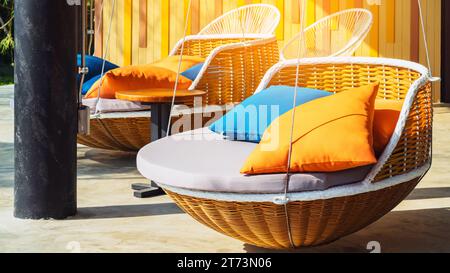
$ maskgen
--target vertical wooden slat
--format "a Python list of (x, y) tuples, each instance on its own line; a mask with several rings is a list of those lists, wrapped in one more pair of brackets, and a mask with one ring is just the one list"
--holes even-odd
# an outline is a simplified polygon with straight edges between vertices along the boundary
[(123, 1), (118, 1), (115, 3), (113, 20), (112, 21), (110, 42), (109, 47), (110, 57), (112, 62), (117, 64), (122, 67), (123, 63), (123, 36), (122, 38), (123, 33), (122, 28), (123, 30)]
[(450, 52), (445, 49), (450, 47), (450, 35), (446, 32), (450, 27), (450, 2), (447, 0), (443, 0), (441, 4), (442, 4), (441, 11), (441, 24), (442, 28), (439, 33), (442, 39), (441, 44), (439, 47), (442, 50), (440, 58), (440, 63), (442, 80), (441, 93), (441, 102), (446, 103), (450, 103), (450, 67), (446, 64), (450, 63)]
[(148, 47), (147, 46), (147, 0), (140, 0), (139, 3), (139, 47), (144, 48)]
[(347, 9), (351, 9), (355, 7), (355, 0), (342, 0), (344, 1), (340, 0), (341, 4), (343, 10)]
[(284, 40), (284, 31), (285, 27), (284, 23), (285, 19), (284, 13), (285, 14), (284, 8), (285, 4), (285, 1), (283, 0), (276, 0), (276, 6), (279, 10), (281, 15), (281, 18), (280, 23), (276, 31), (276, 36), (278, 40)]
[(161, 4), (161, 57), (166, 57), (169, 53), (169, 40), (170, 34), (169, 36), (170, 26), (170, 2), (167, 0), (163, 0)]
[(307, 4), (306, 8), (307, 12), (306, 17), (306, 26), (308, 26), (312, 24), (316, 21), (315, 6), (315, 0), (307, 0)]
[(140, 21), (140, 1), (142, 0), (132, 0), (133, 2), (133, 6), (132, 27), (132, 65), (140, 63), (139, 62), (140, 54), (138, 53), (142, 50), (146, 50), (140, 47), (140, 30), (141, 26)]
[(199, 19), (200, 13), (200, 0), (192, 0), (191, 13), (191, 33), (193, 34), (197, 34), (200, 30), (200, 17)]
[(337, 0), (329, 0), (330, 2), (330, 13), (332, 14), (338, 12), (340, 8), (339, 5), (339, 1)]
[(324, 0), (322, 3), (322, 7), (324, 14), (324, 16), (326, 16), (330, 14), (331, 12), (331, 1), (327, 0)]
[(411, 2), (411, 23), (410, 21), (411, 28), (410, 32), (411, 38), (411, 57), (410, 57), (412, 61), (419, 62), (419, 35), (420, 31), (419, 16), (419, 9), (417, 0), (410, 0)]
[(354, 7), (357, 8), (363, 8), (363, 4), (364, 0), (355, 0), (354, 3)]
[[(441, 64), (440, 66), (442, 50), (441, 47), (442, 38), (440, 34), (441, 32), (442, 23), (441, 16), (441, 12), (435, 12), (442, 10), (442, 2), (440, 1), (433, 1), (433, 7), (429, 9), (434, 16), (430, 17), (433, 18), (433, 22), (431, 26), (431, 30), (429, 29), (428, 31), (434, 31), (434, 40), (431, 41), (433, 47), (431, 48), (433, 56), (432, 55), (433, 74), (440, 77), (441, 75)], [(433, 84), (434, 88), (434, 95), (433, 97), (436, 102), (441, 102), (441, 85), (438, 81)], [(430, 13), (427, 15), (430, 16)], [(444, 0), (443, 1), (448, 1)]]
[[(331, 49), (331, 45), (330, 32), (326, 31), (323, 31), (321, 35), (317, 35), (316, 38), (316, 46), (319, 50), (323, 52), (327, 52)], [(319, 20), (322, 18), (326, 17), (329, 13), (330, 7), (330, 1), (328, 0), (316, 0), (316, 19)]]
[[(109, 51), (107, 49), (107, 45), (106, 43), (109, 25), (109, 21), (106, 18), (110, 16), (111, 12), (111, 6), (108, 2), (108, 4), (105, 3), (103, 9), (103, 13), (104, 15), (102, 21), (103, 32), (102, 33), (102, 55), (107, 59), (111, 56)], [(108, 54), (108, 55), (105, 54), (109, 53)]]
[(253, 2), (250, 0), (238, 0), (238, 5), (239, 7), (250, 4)]
[[(330, 0), (330, 9), (329, 13), (332, 14), (333, 14), (339, 11), (340, 7), (340, 4), (338, 0)], [(338, 28), (337, 21), (335, 20), (333, 20), (332, 25), (332, 30), (336, 30)]]
[(215, 0), (215, 17), (217, 18), (223, 14), (223, 0)]
[(395, 0), (385, 0), (386, 10), (386, 19), (387, 23), (386, 36), (386, 41), (389, 43), (395, 43), (395, 4)]
[[(184, 6), (183, 4), (184, 10), (184, 15), (183, 22), (187, 21), (186, 20), (186, 18), (188, 18), (187, 22), (187, 30), (186, 34), (189, 35), (191, 34), (191, 30), (192, 16), (191, 17), (192, 13), (188, 14), (189, 4), (190, 0), (184, 0)], [(178, 1), (180, 0), (176, 0)], [(184, 32), (184, 29), (183, 30)]]
[(200, 20), (200, 29), (202, 29), (214, 19), (215, 19), (215, 1), (207, 0), (200, 0), (200, 12), (199, 16)]
[(379, 51), (379, 6), (375, 4), (370, 6), (370, 11), (372, 12), (373, 16), (373, 20), (374, 20), (371, 32), (370, 31), (369, 37), (370, 43), (369, 41), (370, 49), (370, 53), (369, 53), (371, 57), (378, 57)]
[(291, 19), (293, 24), (300, 24), (300, 6), (300, 1), (303, 1), (301, 0), (292, 0), (292, 4), (291, 9), (292, 9), (291, 14)]
[(102, 4), (102, 0), (95, 0), (95, 51), (94, 55), (98, 57), (103, 57), (103, 27)]
[[(410, 10), (410, 1), (395, 1), (395, 35), (394, 44), (394, 57), (400, 59), (409, 59), (410, 53), (410, 46), (404, 46), (409, 38), (404, 35), (405, 33), (409, 36), (410, 27), (406, 22), (411, 22), (410, 15), (411, 11)], [(410, 44), (410, 42), (407, 43)]]
[(123, 58), (123, 62), (124, 66), (131, 65), (132, 57), (132, 0), (124, 0), (124, 29), (123, 36), (124, 34)]
[(156, 5), (158, 1), (152, 0), (148, 2), (147, 8), (148, 22), (147, 27), (148, 39), (148, 43), (147, 54), (145, 57), (145, 62), (150, 63), (154, 61), (159, 58), (159, 55), (156, 55), (155, 48), (161, 46), (156, 41), (160, 39), (159, 36), (160, 28), (158, 28), (158, 19), (156, 14), (160, 15), (160, 11)]

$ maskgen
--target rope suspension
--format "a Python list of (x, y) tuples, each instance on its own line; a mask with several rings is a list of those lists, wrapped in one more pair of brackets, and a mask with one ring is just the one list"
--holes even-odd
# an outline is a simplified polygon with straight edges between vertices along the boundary
[[(101, 73), (99, 87), (95, 104), (95, 116), (99, 116), (98, 104), (100, 100), (101, 91), (103, 82), (103, 77), (105, 73), (106, 58), (109, 53), (110, 36), (111, 36), (112, 23), (115, 11), (116, 5), (116, 0), (113, 0), (113, 1), (110, 18), (108, 31), (107, 38), (105, 46), (105, 50), (103, 55), (103, 59)], [(115, 138), (111, 135), (110, 136), (111, 138)], [(102, 0), (102, 4), (103, 6), (103, 2)]]
[(428, 43), (425, 25), (424, 20), (422, 5), (421, 0), (417, 0), (418, 4), (419, 11), (419, 15), (421, 24), (422, 31), (424, 44), (427, 62), (429, 73), (429, 78), (431, 82), (436, 82), (442, 80), (438, 77), (434, 77), (432, 72), (432, 68), (430, 56)]
[(170, 134), (170, 129), (172, 124), (171, 121), (173, 110), (175, 104), (176, 94), (178, 86), (178, 82), (180, 77), (181, 71), (181, 67), (182, 63), (185, 44), (189, 22), (189, 16), (191, 9), (192, 0), (189, 0), (188, 5), (187, 13), (186, 14), (184, 30), (183, 38), (180, 51), (180, 56), (177, 70), (177, 74), (175, 83), (173, 93), (170, 110), (168, 125), (166, 133), (167, 138)]
[[(441, 79), (442, 78), (433, 76), (431, 61), (429, 51), (428, 41), (427, 39), (424, 16), (423, 15), (423, 11), (422, 7), (421, 0), (417, 0), (418, 4), (420, 21), (423, 35), (423, 38), (426, 55), (427, 62), (429, 74), (429, 78), (430, 82), (437, 82), (441, 80)], [(421, 180), (428, 174), (429, 170), (429, 169), (420, 177), (420, 181)], [(431, 155), (433, 155), (433, 145), (430, 146), (430, 151)], [(433, 156), (431, 156), (430, 157), (430, 164), (432, 164), (433, 160)], [(434, 101), (433, 94), (433, 92), (431, 92), (431, 100)], [(432, 129), (430, 133), (431, 135), (431, 139), (433, 139), (433, 131)]]
[[(104, 0), (102, 0), (100, 6), (100, 10), (99, 12), (100, 16), (97, 29), (96, 28), (90, 37), (90, 38), (88, 50), (89, 54), (92, 50), (92, 47), (94, 43), (93, 44), (94, 36), (95, 34), (100, 33), (100, 29), (102, 25), (103, 17), (104, 4)], [(91, 14), (90, 25), (91, 23), (90, 29), (94, 29), (94, 27), (92, 25), (94, 21), (94, 18), (95, 8), (93, 8), (94, 3), (94, 0), (91, 0)]]
[[(291, 120), (292, 120), (290, 136), (290, 142), (288, 155), (286, 176), (284, 188), (284, 196), (280, 198), (276, 201), (281, 203), (284, 207), (286, 222), (290, 244), (292, 248), (295, 248), (295, 244), (293, 240), (291, 229), (288, 207), (290, 201), (288, 196), (291, 173), (292, 152), (293, 140), (295, 125), (295, 120), (297, 100), (297, 93), (299, 85), (300, 61), (302, 46), (306, 42), (302, 34), (299, 37), (297, 52), (297, 57), (296, 74), (294, 90), (293, 99), (292, 116)], [(303, 34), (305, 13), (306, 7), (306, 1), (301, 1), (300, 10), (300, 33)]]

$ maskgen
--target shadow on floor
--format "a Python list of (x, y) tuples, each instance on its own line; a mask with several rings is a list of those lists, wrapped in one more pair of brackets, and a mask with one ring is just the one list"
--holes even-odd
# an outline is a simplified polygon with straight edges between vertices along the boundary
[(84, 152), (84, 155), (78, 156), (78, 159), (87, 159), (99, 163), (106, 165), (115, 166), (119, 162), (125, 166), (132, 167), (136, 165), (136, 153), (128, 152), (114, 151), (97, 149), (93, 149), (85, 147), (78, 147), (78, 151)]
[(101, 177), (104, 179), (114, 179), (116, 174), (128, 174), (131, 176), (140, 176), (136, 166), (136, 154), (116, 151), (112, 151), (96, 149), (92, 149), (85, 147), (78, 147), (78, 152), (77, 156), (78, 164), (78, 174), (80, 178), (87, 177)]
[(248, 244), (244, 244), (244, 250), (248, 252), (253, 252), (257, 253), (266, 252), (326, 253), (342, 253), (346, 252), (357, 253), (369, 253), (367, 245), (371, 241), (379, 242), (381, 246), (381, 252), (431, 252), (446, 253), (450, 252), (450, 208), (442, 208), (436, 209), (392, 212), (368, 227), (354, 234), (348, 236), (328, 245), (307, 248), (295, 250), (282, 251), (270, 250), (257, 247)]
[(184, 212), (180, 209), (173, 203), (161, 203), (159, 204), (131, 205), (112, 206), (98, 207), (92, 207), (78, 208), (78, 212), (76, 216), (69, 219), (73, 220), (100, 219), (120, 218), (135, 217), (153, 216), (162, 215), (183, 214)]
[(450, 187), (441, 187), (439, 188), (419, 188), (414, 190), (406, 199), (407, 200), (418, 200), (424, 199), (445, 198), (449, 198), (450, 196)]

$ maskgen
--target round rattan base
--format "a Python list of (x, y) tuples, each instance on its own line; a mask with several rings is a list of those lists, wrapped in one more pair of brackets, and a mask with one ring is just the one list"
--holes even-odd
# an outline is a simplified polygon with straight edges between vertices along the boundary
[[(150, 143), (150, 135), (151, 131), (150, 126), (150, 117), (135, 117), (123, 116), (125, 117), (111, 118), (92, 118), (90, 121), (90, 133), (88, 136), (78, 135), (77, 142), (80, 144), (93, 148), (129, 152), (136, 152), (146, 145)], [(203, 127), (206, 124), (211, 121), (217, 119), (217, 117), (212, 118), (207, 115), (203, 116), (201, 122), (197, 122), (194, 115), (192, 113), (187, 117), (191, 120), (191, 124), (194, 128), (187, 127), (178, 128), (182, 132)], [(172, 117), (172, 124), (174, 124), (182, 115)], [(213, 113), (213, 115), (224, 115), (218, 111)]]
[(123, 118), (117, 118), (91, 119), (90, 124), (91, 128), (91, 132), (89, 136), (78, 135), (78, 143), (89, 147), (101, 149), (135, 152), (137, 151), (150, 142), (150, 117), (125, 117)]
[[(330, 243), (342, 237), (353, 233), (371, 224), (392, 210), (413, 190), (420, 180), (418, 178), (402, 184), (367, 193), (330, 199), (310, 201), (298, 201), (288, 204), (288, 210), (293, 240), (296, 248), (319, 245)], [(268, 202), (263, 203), (257, 202), (229, 202), (198, 198), (178, 194), (166, 190), (167, 194), (187, 213), (201, 223), (219, 232), (249, 244), (264, 248), (277, 249), (285, 249), (292, 248), (289, 241), (284, 207)]]

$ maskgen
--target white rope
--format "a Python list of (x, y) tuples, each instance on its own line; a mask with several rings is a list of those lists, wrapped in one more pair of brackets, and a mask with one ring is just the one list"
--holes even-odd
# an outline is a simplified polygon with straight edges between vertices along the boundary
[[(433, 75), (430, 57), (428, 44), (426, 32), (422, 7), (421, 0), (416, 0), (418, 1), (419, 15), (422, 29), (424, 44), (426, 55), (429, 73), (428, 77), (431, 82), (435, 82), (440, 81), (440, 77), (434, 77)], [(433, 160), (433, 146), (431, 143), (430, 148), (430, 154), (431, 152), (430, 160), (430, 164), (432, 164)], [(429, 169), (421, 176), (419, 181), (423, 179), (426, 175), (428, 173)], [(433, 130), (431, 130), (431, 139), (433, 139)], [(432, 101), (434, 101), (433, 96), (433, 92), (431, 92)]]
[[(291, 167), (290, 167), (292, 159), (293, 138), (294, 134), (296, 109), (297, 101), (297, 94), (299, 82), (300, 64), (300, 60), (302, 45), (305, 41), (304, 36), (300, 36), (298, 43), (297, 55), (296, 76), (295, 82), (293, 99), (292, 120), (290, 136), (290, 142), (288, 155), (286, 177), (284, 190), (283, 203), (285, 212), (288, 235), (290, 241), (291, 247), (295, 247), (292, 236), (291, 231), (290, 221), (288, 211), (288, 204), (290, 200), (288, 196), (290, 179), (291, 175)], [(301, 1), (300, 10), (300, 33), (303, 33), (304, 23), (304, 13), (306, 9), (305, 5), (305, 1)]]
[(78, 94), (78, 105), (81, 106), (82, 104), (82, 89), (85, 79), (86, 75), (88, 72), (88, 70), (86, 66), (86, 9), (87, 5), (86, 1), (88, 0), (83, 0), (81, 3), (81, 11), (82, 15), (81, 17), (82, 41), (82, 46), (81, 59), (79, 71), (79, 74), (81, 74), (81, 77), (79, 85)]
[(419, 14), (422, 30), (424, 44), (426, 55), (427, 62), (429, 73), (429, 80), (433, 82), (438, 81), (441, 79), (438, 77), (434, 77), (432, 71), (431, 59), (430, 58), (429, 49), (426, 32), (424, 16), (423, 15), (423, 11), (422, 7), (421, 0), (417, 0), (418, 4)]
[(180, 51), (180, 56), (178, 66), (176, 79), (174, 88), (173, 93), (172, 101), (171, 103), (169, 119), (166, 134), (167, 138), (170, 135), (171, 121), (173, 110), (175, 104), (176, 94), (178, 86), (178, 82), (180, 77), (181, 68), (183, 57), (184, 49), (187, 33), (189, 18), (191, 7), (191, 0), (189, 0), (188, 5), (188, 7), (186, 15), (184, 33)]
[(105, 50), (103, 56), (102, 68), (101, 73), (100, 80), (97, 97), (95, 104), (95, 116), (97, 117), (100, 113), (99, 109), (98, 108), (98, 104), (100, 100), (100, 96), (103, 82), (103, 78), (105, 71), (106, 58), (109, 53), (109, 48), (110, 40), (112, 25), (113, 18), (115, 11), (116, 4), (116, 0), (113, 0), (113, 2), (110, 19), (108, 32), (107, 36), (107, 40), (105, 46)]
[[(100, 16), (97, 29), (94, 31), (94, 35), (98, 33), (99, 35), (100, 31), (100, 27), (102, 26), (103, 16), (104, 1), (102, 0), (101, 2), (100, 9), (100, 13), (99, 11)], [(91, 52), (93, 43), (93, 36), (91, 35), (90, 39), (89, 48), (89, 52)], [(92, 8), (94, 0), (91, 0), (91, 21), (93, 16), (92, 13)]]

